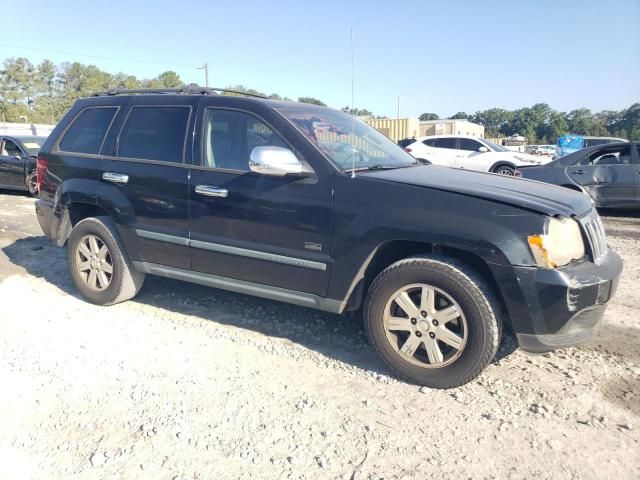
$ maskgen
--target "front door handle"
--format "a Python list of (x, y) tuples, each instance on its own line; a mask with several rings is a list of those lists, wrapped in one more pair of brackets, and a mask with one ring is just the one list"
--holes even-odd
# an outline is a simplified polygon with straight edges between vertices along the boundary
[(228, 195), (228, 190), (226, 189), (208, 185), (197, 185), (195, 188), (195, 192), (201, 195), (213, 197), (221, 197), (226, 198)]
[(584, 173), (584, 171), (580, 169), (578, 170), (573, 171), (570, 173), (577, 175), (583, 175)]
[(118, 184), (124, 184), (128, 183), (128, 179), (129, 179), (128, 175), (116, 173), (109, 172), (105, 172), (102, 176), (103, 180)]

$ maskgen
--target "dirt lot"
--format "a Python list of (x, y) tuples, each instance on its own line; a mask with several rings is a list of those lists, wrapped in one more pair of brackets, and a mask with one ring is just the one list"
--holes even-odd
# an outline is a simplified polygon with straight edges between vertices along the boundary
[(624, 256), (625, 268), (617, 296), (607, 311), (605, 328), (594, 344), (534, 358), (516, 350), (513, 338), (507, 335), (496, 360), (476, 382), (452, 391), (427, 390), (393, 380), (368, 348), (357, 316), (343, 317), (149, 276), (141, 294), (133, 301), (104, 309), (81, 301), (67, 274), (64, 250), (54, 247), (42, 235), (34, 215), (32, 198), (0, 191), (0, 436), (0, 478), (216, 478), (389, 479), (462, 478), (485, 479), (640, 478), (640, 217), (606, 217), (610, 244)]

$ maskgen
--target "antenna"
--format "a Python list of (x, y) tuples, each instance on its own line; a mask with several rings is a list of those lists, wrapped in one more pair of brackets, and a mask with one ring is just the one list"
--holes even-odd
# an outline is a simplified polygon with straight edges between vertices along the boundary
[[(354, 95), (354, 75), (355, 77), (354, 68), (354, 51), (353, 30), (352, 25), (350, 30), (351, 36), (351, 99), (351, 104), (352, 126), (352, 133), (351, 131), (352, 142), (355, 138), (355, 118)], [(355, 151), (353, 146), (352, 149), (352, 168), (351, 178), (355, 178)]]

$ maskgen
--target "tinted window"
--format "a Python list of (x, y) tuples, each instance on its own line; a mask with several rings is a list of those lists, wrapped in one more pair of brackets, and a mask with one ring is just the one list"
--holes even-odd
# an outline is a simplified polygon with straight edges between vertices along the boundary
[(122, 157), (136, 158), (181, 163), (183, 159), (183, 153), (187, 127), (190, 111), (189, 107), (134, 107), (130, 113), (122, 130), (119, 142), (118, 155)]
[(268, 145), (288, 148), (284, 141), (259, 119), (243, 112), (224, 110), (208, 109), (205, 114), (203, 143), (204, 147), (203, 156), (203, 165), (214, 168), (220, 168), (249, 171), (249, 160), (251, 152), (255, 147)]
[(605, 148), (593, 153), (589, 156), (589, 164), (597, 166), (608, 165), (627, 165), (633, 162), (630, 155), (630, 151), (629, 147), (618, 147), (616, 148)]
[(483, 146), (481, 143), (471, 139), (461, 138), (460, 141), (460, 150), (475, 151), (479, 151), (479, 148)]
[(427, 139), (422, 142), (423, 144), (430, 147), (434, 147), (434, 144), (435, 140), (433, 139)]
[(24, 154), (23, 153), (16, 143), (11, 140), (5, 140), (5, 142), (3, 148), (2, 155), (7, 156), (21, 156)]
[(456, 138), (438, 138), (440, 139), (435, 139), (434, 145), (438, 148), (455, 149), (457, 148), (456, 143)]
[(107, 108), (88, 108), (78, 115), (63, 137), (59, 145), (59, 149), (63, 151), (90, 154), (98, 154), (102, 143), (110, 124), (117, 109), (113, 107)]

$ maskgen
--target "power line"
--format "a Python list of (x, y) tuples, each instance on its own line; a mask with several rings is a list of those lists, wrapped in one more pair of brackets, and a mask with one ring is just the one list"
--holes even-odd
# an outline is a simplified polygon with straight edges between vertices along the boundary
[(18, 49), (39, 52), (44, 53), (66, 55), (74, 57), (81, 57), (106, 60), (137, 63), (154, 64), (156, 65), (194, 67), (194, 65), (192, 64), (165, 62), (152, 61), (144, 60), (128, 59), (82, 54), (61, 51), (41, 49), (14, 45), (0, 44), (0, 47)]

